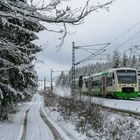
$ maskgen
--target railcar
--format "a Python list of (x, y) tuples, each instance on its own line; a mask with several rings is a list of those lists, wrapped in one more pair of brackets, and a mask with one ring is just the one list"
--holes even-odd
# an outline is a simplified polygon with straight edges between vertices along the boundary
[(140, 96), (140, 70), (137, 70), (138, 82), (138, 93), (139, 91), (138, 95)]
[(138, 95), (138, 78), (136, 69), (132, 68), (115, 68), (113, 69), (112, 69), (95, 74), (92, 75), (87, 77), (83, 77), (83, 81), (81, 89), (81, 92), (84, 94), (89, 94), (89, 90), (90, 92), (90, 94), (94, 96), (112, 97), (115, 98), (125, 98), (127, 99), (132, 98), (136, 98)]

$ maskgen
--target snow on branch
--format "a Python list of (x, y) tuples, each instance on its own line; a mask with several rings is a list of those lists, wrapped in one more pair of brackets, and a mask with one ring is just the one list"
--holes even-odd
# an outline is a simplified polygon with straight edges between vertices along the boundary
[[(77, 8), (73, 10), (71, 10), (71, 7), (67, 6), (66, 9), (57, 9), (57, 5), (58, 5), (63, 1), (59, 0), (56, 0), (58, 1), (54, 1), (46, 6), (40, 8), (36, 8), (36, 10), (45, 11), (46, 11), (46, 14), (44, 15), (40, 15), (39, 13), (35, 13), (33, 16), (32, 12), (28, 13), (27, 12), (27, 16), (29, 16), (39, 19), (41, 21), (47, 22), (50, 23), (69, 23), (73, 24), (78, 22), (79, 24), (81, 21), (81, 20), (92, 12), (95, 11), (99, 9), (107, 8), (107, 6), (111, 4), (114, 1), (110, 1), (102, 4), (97, 4), (95, 7), (94, 5), (90, 6), (89, 3), (90, 0), (87, 0), (87, 1), (84, 7), (82, 8)], [(48, 10), (48, 7), (52, 7), (50, 8)]]
[[(19, 47), (10, 42), (2, 39), (0, 39), (0, 52), (7, 51), (7, 54), (9, 51), (9, 55), (10, 53), (12, 57), (17, 59), (17, 57), (20, 62), (24, 62), (25, 60), (25, 62), (29, 63), (30, 61), (26, 53), (24, 53), (18, 48)], [(27, 51), (29, 49), (27, 48), (26, 48)], [(25, 49), (25, 45), (24, 48)], [(24, 61), (23, 60), (24, 58)]]
[(1, 88), (0, 91), (0, 99), (3, 99), (3, 94)]
[[(61, 41), (59, 45), (59, 46), (63, 45), (64, 41), (64, 39), (68, 33), (67, 27), (66, 24), (74, 24), (72, 25), (82, 24), (85, 17), (87, 16), (94, 11), (105, 8), (107, 9), (108, 7), (114, 0), (108, 0), (108, 2), (93, 4), (89, 3), (91, 2), (91, 0), (87, 0), (84, 6), (79, 8), (73, 9), (69, 6), (67, 6), (67, 4), (68, 0), (53, 0), (47, 1), (47, 4), (44, 3), (44, 0), (40, 1), (37, 2), (39, 3), (34, 4), (34, 0), (30, 0), (29, 5), (28, 3), (17, 0), (13, 1), (9, 0), (1, 0), (0, 3), (8, 9), (3, 12), (0, 12), (0, 15), (1, 17), (14, 18), (18, 19), (19, 21), (23, 20), (27, 21), (31, 21), (39, 26), (38, 20), (39, 21), (50, 23), (62, 24), (63, 25), (62, 29), (61, 29), (57, 31), (52, 29), (48, 29), (47, 27), (43, 27), (48, 31), (53, 31), (53, 32), (62, 34), (63, 35), (59, 38)], [(10, 23), (6, 22), (9, 24), (12, 26), (16, 26), (17, 29), (17, 27), (21, 30), (25, 30), (23, 31), (31, 34), (33, 32), (28, 31), (28, 30), (18, 26), (19, 25), (12, 25), (12, 23)], [(41, 25), (39, 27), (43, 29)], [(6, 21), (4, 19), (4, 24)], [(44, 14), (42, 13), (43, 11), (44, 13)], [(65, 6), (62, 5), (64, 4)]]
[(66, 24), (71, 24), (75, 25), (82, 24), (85, 17), (89, 15), (91, 13), (100, 9), (104, 9), (102, 8), (108, 9), (108, 5), (109, 5), (115, 0), (109, 0), (109, 2), (106, 2), (102, 4), (98, 3), (97, 5), (91, 5), (89, 4), (90, 0), (87, 0), (84, 7), (82, 9), (82, 7), (74, 9), (70, 9), (72, 8), (68, 6), (67, 5), (65, 9), (61, 7), (59, 8), (58, 9), (59, 5), (64, 1), (62, 0), (51, 1), (46, 7), (43, 3), (42, 6), (40, 8), (35, 6), (33, 7), (35, 7), (37, 11), (46, 12), (38, 18), (38, 16), (39, 13), (37, 13), (33, 15), (27, 15), (39, 19), (37, 20), (49, 23), (54, 23), (58, 24), (62, 23), (63, 27), (63, 29), (58, 30), (60, 31), (49, 30), (47, 27), (46, 30), (51, 31), (58, 32), (62, 34), (62, 37), (58, 39), (61, 39), (61, 41), (58, 47), (58, 51), (63, 44), (64, 42), (64, 39), (68, 33), (67, 27)]
[(0, 82), (0, 88), (2, 92), (3, 90), (9, 93), (11, 93), (15, 95), (16, 96), (18, 94), (23, 95), (21, 92), (17, 91), (9, 85), (3, 84), (5, 83)]

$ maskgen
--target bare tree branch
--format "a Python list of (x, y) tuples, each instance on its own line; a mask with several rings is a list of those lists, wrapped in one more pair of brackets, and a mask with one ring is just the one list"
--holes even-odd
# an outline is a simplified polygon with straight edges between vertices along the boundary
[[(67, 6), (64, 8), (63, 9), (60, 5), (64, 2), (66, 2), (69, 0), (51, 0), (50, 3), (45, 4), (44, 0), (42, 0), (40, 6), (39, 5), (38, 7), (39, 3), (32, 3), (35, 1), (31, 0), (30, 0), (30, 4), (32, 7), (32, 8), (27, 4), (20, 1), (11, 2), (10, 0), (1, 0), (1, 2), (0, 3), (6, 6), (7, 8), (7, 2), (9, 3), (8, 8), (10, 8), (10, 12), (6, 12), (0, 13), (0, 16), (3, 17), (7, 17), (18, 18), (23, 19), (28, 21), (31, 17), (33, 21), (41, 21), (49, 23), (54, 23), (58, 24), (62, 23), (63, 25), (63, 29), (57, 30), (47, 28), (49, 27), (44, 27), (47, 31), (51, 31), (57, 33), (61, 33), (62, 35), (62, 39), (59, 46), (64, 44), (64, 38), (65, 38), (67, 33), (68, 33), (66, 26), (66, 24), (78, 25), (83, 23), (85, 17), (89, 15), (91, 13), (100, 9), (108, 9), (108, 7), (111, 3), (115, 1), (116, 0), (109, 0), (109, 2), (106, 2), (101, 4), (99, 3), (95, 5), (91, 5), (89, 4), (90, 0), (87, 0), (84, 6), (79, 8), (73, 9), (70, 8), (72, 7)], [(41, 14), (40, 12), (45, 12), (45, 14)], [(22, 11), (21, 8), (21, 2), (22, 4)], [(15, 13), (16, 14), (11, 14), (11, 12)], [(39, 12), (36, 12), (37, 11)]]

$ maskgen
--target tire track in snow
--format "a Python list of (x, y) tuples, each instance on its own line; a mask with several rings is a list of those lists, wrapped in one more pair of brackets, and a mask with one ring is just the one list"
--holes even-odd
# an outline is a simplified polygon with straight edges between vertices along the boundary
[(54, 140), (63, 140), (61, 136), (54, 126), (50, 123), (45, 115), (41, 109), (41, 107), (39, 111), (40, 111), (40, 116), (41, 116), (43, 120), (50, 129), (54, 137)]
[(27, 127), (27, 115), (29, 111), (29, 107), (25, 113), (25, 116), (23, 125), (24, 125), (22, 136), (20, 140), (25, 140)]
[(34, 102), (35, 102), (36, 99), (34, 99), (34, 100), (30, 106), (26, 111), (25, 114), (23, 125), (23, 129), (22, 134), (20, 140), (25, 140), (27, 128), (27, 116), (30, 109), (33, 103)]

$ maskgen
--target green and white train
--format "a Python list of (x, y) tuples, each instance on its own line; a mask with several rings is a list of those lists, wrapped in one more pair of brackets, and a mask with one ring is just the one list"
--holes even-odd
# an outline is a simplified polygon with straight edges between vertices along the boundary
[[(125, 98), (127, 99), (132, 98), (136, 98), (138, 95), (138, 80), (137, 73), (136, 69), (132, 68), (114, 68), (116, 69), (112, 69), (95, 74), (91, 75), (92, 76), (83, 77), (82, 79), (81, 92), (88, 95), (89, 93), (94, 96), (99, 96), (117, 98)], [(79, 85), (79, 80), (76, 80), (75, 82), (77, 88)]]

